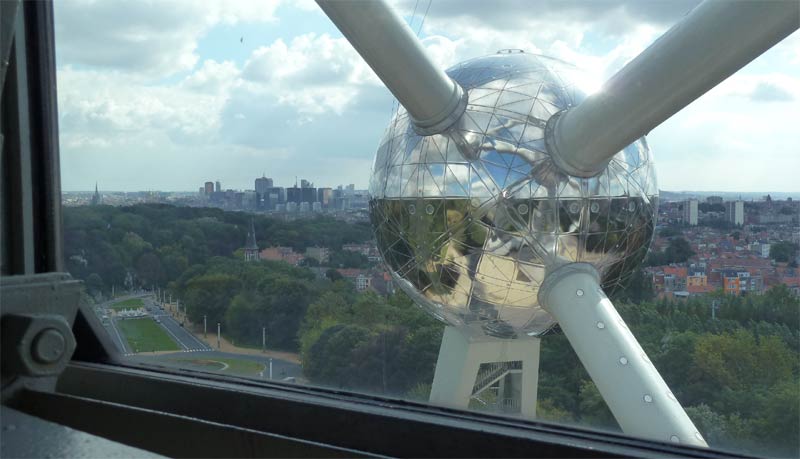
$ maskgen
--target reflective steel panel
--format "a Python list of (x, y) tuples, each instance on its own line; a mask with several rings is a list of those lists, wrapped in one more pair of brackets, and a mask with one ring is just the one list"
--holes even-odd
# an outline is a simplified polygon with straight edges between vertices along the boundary
[(538, 288), (545, 275), (545, 267), (566, 262), (588, 262), (600, 271), (606, 290), (620, 285), (643, 259), (653, 234), (658, 192), (652, 157), (644, 137), (618, 153), (603, 173), (591, 178), (573, 177), (560, 172), (551, 160), (544, 142), (545, 125), (552, 115), (579, 103), (586, 96), (576, 85), (576, 68), (555, 59), (523, 53), (500, 53), (463, 62), (446, 71), (468, 92), (469, 103), (460, 120), (445, 133), (424, 137), (416, 134), (406, 113), (401, 108), (390, 124), (377, 151), (370, 186), (370, 209), (379, 249), (397, 284), (431, 314), (451, 325), (468, 328), (470, 332), (504, 338), (539, 335), (554, 325), (554, 319), (537, 303)]

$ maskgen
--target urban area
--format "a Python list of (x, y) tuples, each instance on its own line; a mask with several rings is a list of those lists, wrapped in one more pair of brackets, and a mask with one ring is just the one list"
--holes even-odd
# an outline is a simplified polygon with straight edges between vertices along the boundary
[[(289, 188), (275, 187), (271, 178), (255, 178), (253, 190), (223, 189), (219, 181), (208, 181), (196, 192), (109, 192), (100, 190), (63, 193), (66, 263), (73, 276), (85, 282), (85, 306), (92, 308), (113, 343), (130, 359), (189, 370), (313, 385), (427, 401), (445, 326), (412, 304), (383, 266), (368, 218), (368, 193), (352, 185), (317, 188), (305, 179)], [(796, 438), (800, 421), (800, 392), (797, 381), (800, 352), (800, 201), (784, 195), (779, 200), (766, 193), (757, 197), (662, 192), (653, 242), (641, 269), (635, 272), (628, 285), (609, 296), (708, 443), (718, 447), (790, 457), (800, 454)], [(542, 338), (536, 413), (540, 419), (619, 431), (619, 427), (558, 326)], [(470, 409), (514, 415), (520, 407), (507, 402), (497, 381), (488, 377), (470, 401)]]

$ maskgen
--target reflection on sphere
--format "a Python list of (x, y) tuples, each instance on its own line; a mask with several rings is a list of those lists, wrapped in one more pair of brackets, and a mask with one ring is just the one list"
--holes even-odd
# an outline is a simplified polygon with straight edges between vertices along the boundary
[(441, 320), (474, 333), (504, 338), (539, 335), (554, 325), (554, 319), (538, 304), (537, 295), (547, 267), (570, 262), (592, 263), (602, 275), (603, 288), (612, 289), (624, 282), (645, 256), (653, 231), (658, 192), (652, 158), (644, 137), (617, 154), (603, 173), (587, 179), (565, 175), (554, 166), (545, 147), (545, 125), (552, 115), (581, 102), (584, 96), (575, 83), (581, 76), (573, 67), (554, 59), (522, 53), (501, 53), (464, 62), (446, 71), (468, 94), (469, 102), (463, 117), (445, 133), (426, 137), (417, 135), (406, 112), (402, 108), (391, 122), (377, 152), (370, 184), (370, 211), (379, 249), (396, 283), (420, 305)]

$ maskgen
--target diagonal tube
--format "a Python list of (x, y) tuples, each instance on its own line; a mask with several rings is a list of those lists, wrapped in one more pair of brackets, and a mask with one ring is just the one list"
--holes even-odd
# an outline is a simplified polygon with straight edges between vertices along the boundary
[(539, 302), (555, 318), (625, 434), (663, 441), (700, 446), (707, 446), (705, 441), (683, 409), (601, 288), (597, 271), (591, 265), (584, 263), (568, 263), (548, 273), (539, 291)]
[(429, 59), (419, 41), (406, 23), (382, 0), (316, 0), (320, 7), (408, 112), (413, 120), (418, 133), (428, 135), (442, 132), (459, 118), (466, 106), (466, 94), (457, 83), (450, 78)]
[(800, 27), (800, 3), (796, 0), (706, 0), (692, 11), (609, 80), (599, 92), (592, 95), (577, 106), (554, 116), (548, 123), (547, 144), (554, 161), (566, 172), (574, 176), (590, 177), (604, 170), (611, 157), (631, 143), (644, 135)]

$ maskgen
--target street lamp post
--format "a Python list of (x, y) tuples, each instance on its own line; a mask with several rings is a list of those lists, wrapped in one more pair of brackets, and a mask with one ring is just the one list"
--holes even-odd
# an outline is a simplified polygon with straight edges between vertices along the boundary
[(266, 328), (264, 327), (262, 327), (262, 352), (265, 352), (266, 350)]
[(272, 380), (273, 376), (273, 360), (271, 357), (269, 360), (269, 379)]
[(204, 332), (204, 338), (207, 338), (207, 316), (205, 315), (203, 316)]
[(217, 343), (218, 349), (221, 348), (220, 342), (221, 330), (221, 325), (222, 324), (218, 323), (217, 330)]

